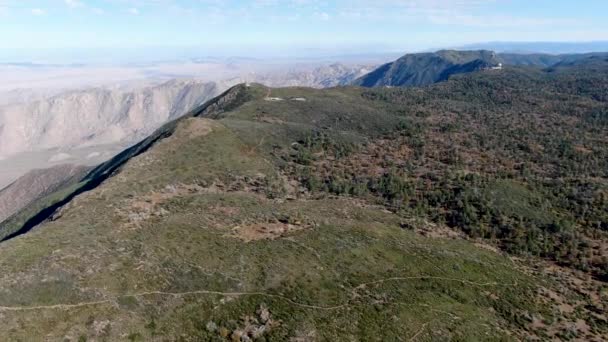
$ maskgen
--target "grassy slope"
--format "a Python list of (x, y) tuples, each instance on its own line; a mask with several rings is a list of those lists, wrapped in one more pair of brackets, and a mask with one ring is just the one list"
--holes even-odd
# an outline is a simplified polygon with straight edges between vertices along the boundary
[[(378, 111), (378, 102), (361, 95), (362, 90), (352, 88), (323, 91), (296, 88), (272, 90), (254, 86), (232, 98), (242, 106), (231, 106), (232, 111), (204, 112), (219, 121), (188, 117), (159, 131), (163, 139), (141, 147), (143, 153), (131, 159), (119, 157), (91, 174), (117, 173), (99, 186), (74, 198), (60, 213), (58, 219), (0, 245), (0, 313), (4, 316), (0, 334), (11, 339), (30, 340), (44, 335), (52, 339), (163, 340), (220, 340), (224, 328), (233, 331), (244, 325), (244, 316), (255, 316), (260, 306), (266, 306), (279, 323), (263, 335), (269, 340), (285, 340), (291, 336), (316, 340), (380, 340), (417, 339), (507, 340), (533, 333), (542, 336), (550, 328), (530, 330), (530, 322), (542, 319), (550, 326), (561, 314), (549, 305), (537, 301), (538, 288), (555, 286), (538, 277), (520, 272), (510, 259), (464, 241), (425, 238), (403, 228), (403, 217), (354, 199), (303, 194), (281, 174), (289, 162), (280, 151), (286, 144), (308, 138), (312, 129), (330, 131), (334, 140), (355, 144), (390, 133), (399, 122), (400, 104), (383, 103), (387, 107)], [(233, 236), (241, 228), (253, 225), (283, 224), (287, 222), (299, 229), (273, 240), (243, 241)], [(287, 99), (279, 102), (264, 101), (266, 95)], [(593, 323), (594, 333), (607, 327)], [(292, 97), (305, 97), (305, 102), (287, 100)]]

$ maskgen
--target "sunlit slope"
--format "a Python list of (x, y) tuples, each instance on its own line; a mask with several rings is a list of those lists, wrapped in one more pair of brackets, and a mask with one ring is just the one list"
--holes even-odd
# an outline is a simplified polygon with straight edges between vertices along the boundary
[[(268, 338), (282, 339), (292, 336), (313, 334), (317, 339), (413, 336), (418, 333), (468, 337), (501, 334), (495, 327), (516, 327), (500, 311), (536, 310), (524, 298), (533, 294), (529, 279), (512, 269), (507, 259), (477, 249), (466, 243), (424, 239), (400, 228), (398, 217), (372, 208), (356, 207), (352, 200), (332, 198), (285, 201), (287, 191), (276, 168), (219, 121), (191, 117), (180, 122), (172, 136), (162, 140), (146, 152), (128, 161), (120, 172), (95, 189), (76, 197), (53, 221), (1, 245), (0, 257), (3, 274), (1, 304), (5, 322), (2, 334), (11, 338), (105, 336), (110, 340), (130, 337), (220, 338), (225, 327), (231, 334), (240, 327), (243, 315), (255, 316), (262, 305), (269, 310), (273, 322), (263, 334)], [(498, 294), (505, 299), (494, 301), (489, 294)], [(485, 328), (471, 328), (483, 323)]]
[[(449, 227), (468, 235), (467, 227), (444, 219), (452, 208), (434, 192), (439, 185), (451, 191), (455, 183), (441, 183), (446, 171), (464, 170), (496, 178), (492, 184), (475, 180), (482, 196), (493, 196), (490, 185), (510, 191), (524, 179), (503, 180), (494, 172), (497, 164), (509, 174), (505, 145), (489, 144), (483, 150), (496, 158), (445, 159), (442, 151), (463, 142), (462, 132), (490, 135), (503, 128), (490, 125), (492, 114), (499, 112), (517, 124), (530, 108), (526, 98), (516, 103), (518, 110), (508, 111), (493, 92), (519, 88), (519, 82), (540, 82), (535, 76), (522, 72), (502, 81), (498, 75), (474, 75), (424, 93), (419, 90), (367, 90), (341, 87), (323, 91), (303, 88), (270, 89), (257, 85), (240, 85), (179, 120), (166, 125), (149, 138), (91, 172), (78, 189), (67, 193), (48, 217), (24, 232), (18, 224), (10, 229), (23, 233), (0, 244), (0, 313), (4, 316), (0, 334), (10, 339), (133, 340), (215, 340), (261, 338), (268, 340), (501, 340), (555, 336), (580, 318), (591, 328), (572, 331), (573, 337), (603, 336), (607, 325), (582, 310), (569, 314), (560, 311), (558, 302), (542, 300), (547, 288), (554, 292), (561, 286), (539, 275), (523, 272), (517, 261), (469, 241), (441, 237)], [(535, 213), (537, 193), (525, 187), (512, 195), (524, 200), (521, 208), (508, 201), (490, 201), (502, 216)], [(538, 218), (542, 220), (576, 214), (557, 206)], [(584, 162), (602, 187), (602, 177), (595, 160)], [(602, 102), (577, 95), (592, 114)], [(343, 184), (358, 184), (352, 173), (362, 176), (360, 188), (345, 188)], [(440, 232), (425, 238), (416, 232), (421, 229)], [(435, 198), (438, 202), (416, 205), (420, 198)], [(554, 160), (548, 157), (533, 165), (553, 165)], [(447, 87), (472, 89), (463, 95)], [(390, 171), (401, 168), (411, 173), (401, 174)], [(488, 116), (476, 114), (483, 106)], [(591, 131), (584, 139), (598, 137)]]

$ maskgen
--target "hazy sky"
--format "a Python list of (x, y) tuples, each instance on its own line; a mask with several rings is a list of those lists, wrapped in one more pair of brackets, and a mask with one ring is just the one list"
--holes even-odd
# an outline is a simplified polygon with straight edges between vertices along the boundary
[(432, 48), (484, 41), (577, 41), (608, 40), (608, 0), (316, 0), (0, 0), (0, 50), (89, 48), (197, 47), (222, 53), (243, 54), (286, 53), (308, 49), (343, 51), (347, 53), (375, 50), (382, 51)]

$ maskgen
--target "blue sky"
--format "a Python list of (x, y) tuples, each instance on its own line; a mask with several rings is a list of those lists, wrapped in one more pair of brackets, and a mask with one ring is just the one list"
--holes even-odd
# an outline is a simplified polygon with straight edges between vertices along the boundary
[(391, 51), (417, 50), (487, 41), (579, 41), (608, 40), (608, 0), (334, 0), (43, 0), (0, 0), (0, 50), (7, 51), (39, 49), (64, 50), (68, 49), (173, 47), (178, 48), (194, 47), (229, 54), (267, 54), (311, 50), (343, 51), (349, 53), (374, 50)]

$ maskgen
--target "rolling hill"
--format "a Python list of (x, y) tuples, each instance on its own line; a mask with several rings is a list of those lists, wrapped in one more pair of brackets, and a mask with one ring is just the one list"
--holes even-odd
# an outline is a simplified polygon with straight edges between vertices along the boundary
[(551, 70), (511, 67), (499, 73), (466, 73), (426, 88), (377, 88), (341, 87), (322, 90), (298, 87), (274, 89), (257, 84), (238, 85), (153, 132), (149, 137), (89, 172), (86, 177), (42, 198), (0, 225), (0, 313), (3, 319), (0, 334), (12, 340), (243, 340), (478, 340), (573, 339), (600, 340), (608, 338), (607, 301), (608, 170), (607, 111), (608, 64), (600, 61)]

